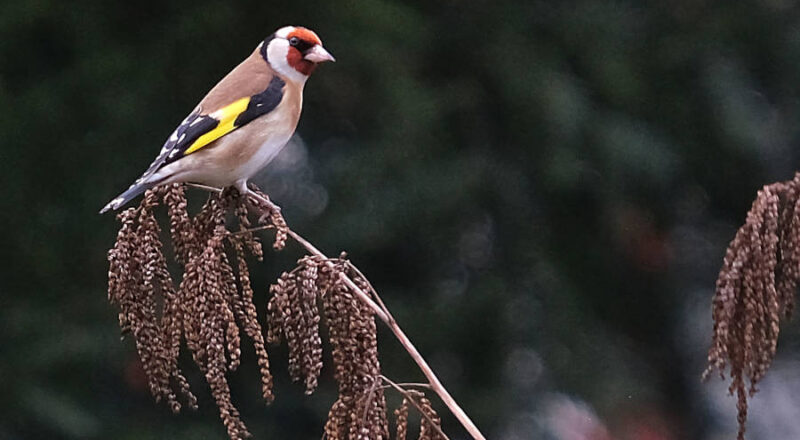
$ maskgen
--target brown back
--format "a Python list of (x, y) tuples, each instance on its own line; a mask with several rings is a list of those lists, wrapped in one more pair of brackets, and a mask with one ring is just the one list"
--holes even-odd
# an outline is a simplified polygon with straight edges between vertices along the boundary
[(262, 92), (267, 88), (275, 73), (262, 56), (257, 47), (252, 54), (238, 65), (232, 71), (216, 84), (200, 102), (199, 109), (201, 114), (209, 114), (241, 98), (248, 97)]

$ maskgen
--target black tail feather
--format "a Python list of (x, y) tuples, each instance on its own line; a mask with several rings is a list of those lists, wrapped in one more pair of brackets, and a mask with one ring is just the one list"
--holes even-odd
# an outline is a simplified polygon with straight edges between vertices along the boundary
[(102, 214), (110, 210), (116, 210), (155, 185), (152, 183), (140, 182), (142, 183), (136, 183), (127, 190), (111, 201), (101, 209), (99, 213)]

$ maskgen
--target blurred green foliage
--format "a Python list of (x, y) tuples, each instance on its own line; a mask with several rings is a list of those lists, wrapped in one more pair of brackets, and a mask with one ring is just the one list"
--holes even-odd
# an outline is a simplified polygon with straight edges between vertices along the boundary
[[(800, 19), (791, 1), (474, 1), (408, 2), (377, 0), (330, 2), (102, 1), (6, 0), (0, 4), (0, 147), (3, 262), (0, 292), (0, 439), (89, 439), (224, 438), (224, 432), (201, 377), (185, 362), (201, 399), (201, 411), (176, 417), (148, 396), (130, 340), (119, 342), (115, 311), (105, 300), (106, 251), (113, 242), (117, 223), (95, 212), (143, 171), (174, 127), (210, 87), (278, 26), (300, 23), (317, 31), (338, 62), (319, 69), (308, 83), (299, 131), (309, 152), (302, 174), (272, 180), (291, 225), (331, 255), (345, 249), (383, 294), (390, 308), (456, 397), (490, 438), (560, 438), (537, 416), (547, 395), (562, 393), (589, 404), (617, 436), (643, 414), (664, 421), (672, 438), (704, 438), (717, 429), (698, 384), (708, 332), (708, 304), (723, 251), (760, 184), (790, 177), (797, 164), (800, 69)], [(236, 402), (257, 438), (318, 438), (335, 390), (329, 378), (315, 396), (307, 397), (286, 378), (284, 348), (272, 349), (279, 385), (276, 403), (266, 409), (260, 401), (253, 355), (231, 379)], [(380, 333), (385, 372), (397, 380), (420, 380), (420, 374), (387, 332)], [(258, 270), (261, 313), (268, 284), (300, 254), (296, 247), (270, 259)], [(304, 209), (308, 186), (324, 195), (320, 210)], [(460, 439), (467, 435), (445, 414), (445, 430)]]

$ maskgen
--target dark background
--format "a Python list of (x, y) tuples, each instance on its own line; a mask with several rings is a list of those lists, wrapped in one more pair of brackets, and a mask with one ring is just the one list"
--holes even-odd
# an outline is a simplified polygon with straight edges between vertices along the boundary
[[(321, 67), (307, 85), (299, 137), (257, 182), (269, 190), (294, 228), (332, 256), (345, 249), (379, 290), (403, 327), (488, 439), (607, 440), (731, 439), (735, 432), (735, 407), (722, 382), (699, 383), (710, 335), (710, 300), (723, 253), (761, 184), (791, 178), (798, 162), (800, 102), (800, 18), (791, 1), (469, 1), (217, 2), (4, 0), (0, 2), (0, 173), (2, 184), (0, 238), (0, 439), (223, 439), (225, 432), (206, 386), (190, 360), (182, 363), (202, 401), (200, 411), (176, 416), (151, 400), (130, 339), (120, 342), (115, 309), (106, 303), (106, 251), (114, 241), (117, 222), (96, 212), (144, 170), (170, 132), (211, 86), (279, 26), (299, 23), (317, 31), (338, 62)], [(309, 398), (286, 377), (285, 347), (271, 348), (278, 385), (276, 403), (266, 408), (259, 399), (258, 373), (250, 348), (240, 370), (231, 376), (235, 401), (256, 438), (318, 439), (335, 391), (327, 366), (321, 390)], [(751, 407), (749, 439), (800, 439), (800, 345), (795, 324), (784, 327), (778, 358)], [(399, 381), (419, 381), (422, 376), (384, 326), (379, 331), (385, 373)], [(295, 245), (254, 269), (262, 319), (268, 284), (301, 254)], [(436, 401), (453, 440), (467, 436)]]

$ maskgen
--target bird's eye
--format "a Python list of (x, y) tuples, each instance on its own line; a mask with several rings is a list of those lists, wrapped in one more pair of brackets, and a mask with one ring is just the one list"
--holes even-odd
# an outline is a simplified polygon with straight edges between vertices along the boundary
[(292, 46), (296, 46), (298, 45), (300, 40), (297, 37), (293, 37), (289, 39), (289, 44)]

